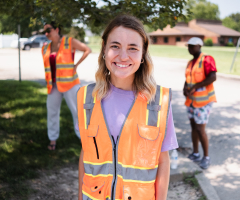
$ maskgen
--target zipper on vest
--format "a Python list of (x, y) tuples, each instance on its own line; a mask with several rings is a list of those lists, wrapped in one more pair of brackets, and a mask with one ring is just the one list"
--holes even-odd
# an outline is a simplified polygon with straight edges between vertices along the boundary
[(99, 159), (99, 154), (97, 145), (95, 137), (93, 137), (94, 142), (96, 150), (97, 155), (97, 159)]
[[(114, 197), (115, 196), (114, 191), (116, 179), (116, 144), (113, 136), (112, 136), (114, 147), (113, 147), (114, 161), (114, 178), (113, 176), (114, 180), (113, 185), (112, 184), (112, 189), (111, 200), (115, 200)], [(118, 138), (117, 139), (118, 141)]]

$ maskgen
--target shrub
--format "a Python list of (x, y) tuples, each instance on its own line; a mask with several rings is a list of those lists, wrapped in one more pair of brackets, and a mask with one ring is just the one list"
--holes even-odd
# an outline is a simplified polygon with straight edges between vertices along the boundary
[(204, 45), (207, 46), (213, 46), (213, 42), (212, 39), (209, 38), (209, 39), (204, 40)]
[(234, 46), (233, 42), (228, 42), (226, 46), (230, 47), (234, 47)]

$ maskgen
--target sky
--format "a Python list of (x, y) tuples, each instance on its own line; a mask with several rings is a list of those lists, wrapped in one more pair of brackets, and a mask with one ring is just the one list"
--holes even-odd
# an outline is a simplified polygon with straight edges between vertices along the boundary
[[(240, 0), (206, 0), (212, 3), (214, 3), (218, 5), (220, 13), (220, 17), (221, 19), (225, 18), (225, 17), (230, 15), (230, 14), (239, 12), (240, 14)], [(103, 5), (103, 2), (98, 0), (94, 0), (97, 2), (99, 2), (98, 5), (101, 6)]]
[(219, 8), (220, 13), (220, 17), (221, 19), (225, 18), (225, 17), (230, 15), (230, 14), (239, 12), (240, 14), (240, 0), (208, 0), (209, 2), (217, 4)]

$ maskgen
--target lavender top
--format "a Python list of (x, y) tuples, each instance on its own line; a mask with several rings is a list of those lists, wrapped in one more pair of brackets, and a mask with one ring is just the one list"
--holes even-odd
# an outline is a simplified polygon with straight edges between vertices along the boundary
[[(116, 142), (117, 136), (120, 134), (121, 128), (132, 104), (135, 98), (134, 93), (131, 91), (122, 90), (117, 88), (112, 85), (110, 94), (102, 100), (103, 109), (105, 114), (106, 120), (111, 134), (114, 138)], [(170, 104), (169, 116), (168, 114), (167, 132), (162, 144), (161, 152), (167, 151), (178, 148), (178, 144), (175, 131), (172, 113), (172, 109)]]

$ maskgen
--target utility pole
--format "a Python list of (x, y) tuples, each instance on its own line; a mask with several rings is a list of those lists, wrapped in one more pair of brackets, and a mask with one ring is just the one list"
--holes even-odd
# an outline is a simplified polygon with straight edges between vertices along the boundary
[(19, 23), (18, 28), (18, 46), (19, 60), (19, 82), (21, 82), (21, 71), (20, 58), (20, 50), (21, 46), (20, 41), (20, 34), (21, 28)]
[(240, 39), (239, 37), (238, 42), (236, 48), (236, 49), (233, 59), (230, 70), (231, 73), (236, 57), (238, 52), (238, 50), (240, 43)]

